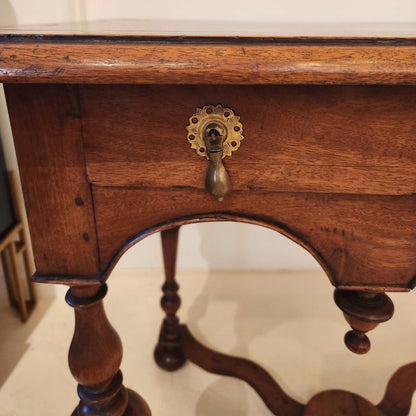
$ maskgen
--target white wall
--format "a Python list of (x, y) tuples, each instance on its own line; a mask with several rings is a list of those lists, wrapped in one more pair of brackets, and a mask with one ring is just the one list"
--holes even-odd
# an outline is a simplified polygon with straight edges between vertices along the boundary
[[(1, 0), (0, 5), (0, 25), (51, 23), (55, 22), (117, 18), (203, 20), (226, 20), (260, 22), (416, 22), (416, 0), (350, 0), (346, 1), (318, 0), (313, 1), (305, 0), (263, 0), (251, 1), (231, 0), (227, 1), (215, 0), (197, 2), (188, 0), (158, 0), (148, 1), (126, 0), (36, 0)], [(314, 259), (306, 252), (287, 239), (269, 230), (241, 224), (211, 224), (194, 225), (182, 228), (178, 263), (179, 267), (188, 268), (233, 269), (301, 269), (318, 267)], [(125, 268), (155, 268), (161, 266), (161, 258), (158, 236), (152, 236), (129, 251), (120, 262), (119, 266)], [(9, 128), (3, 103), (0, 98), (1, 129), (9, 165), (13, 167), (15, 163)]]
[(207, 1), (183, 0), (154, 0), (150, 1), (124, 0), (9, 0), (0, 0), (0, 24), (7, 24), (10, 11), (15, 14), (19, 23), (24, 24), (50, 23), (82, 19), (92, 20), (97, 19), (116, 19), (129, 18), (150, 19), (213, 20), (265, 22), (414, 22), (416, 18), (416, 5), (414, 0), (346, 0), (342, 1), (320, 0), (259, 0), (253, 1), (243, 0), (211, 0)]
[(104, 1), (100, 0), (87, 0), (78, 2), (86, 18), (123, 18), (178, 19), (251, 21), (292, 22), (326, 22), (403, 21), (415, 20), (415, 0), (347, 0), (342, 1), (320, 0), (261, 0), (251, 1), (231, 0), (227, 1), (221, 0), (197, 1), (157, 0), (137, 2), (133, 0)]

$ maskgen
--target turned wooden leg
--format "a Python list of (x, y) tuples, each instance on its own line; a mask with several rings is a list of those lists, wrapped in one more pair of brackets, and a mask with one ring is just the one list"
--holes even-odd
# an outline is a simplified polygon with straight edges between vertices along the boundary
[(134, 392), (125, 388), (122, 383), (122, 374), (119, 368), (122, 357), (122, 346), (119, 336), (109, 322), (105, 314), (102, 301), (107, 291), (107, 286), (104, 284), (85, 287), (71, 287), (66, 296), (67, 303), (75, 309), (75, 329), (69, 353), (69, 366), (72, 374), (79, 383), (78, 392), (81, 401), (71, 416), (149, 416), (151, 413), (146, 403)]
[(359, 354), (365, 354), (370, 350), (371, 344), (369, 339), (365, 333), (376, 328), (379, 324), (388, 320), (393, 316), (394, 310), (394, 306), (390, 298), (384, 293), (375, 293), (360, 291), (353, 291), (336, 289), (334, 293), (334, 298), (337, 305), (343, 312), (347, 322), (351, 325), (352, 330), (346, 333), (344, 340), (347, 347), (353, 352)]
[(163, 369), (169, 371), (173, 371), (178, 369), (184, 364), (186, 360), (181, 347), (180, 336), (181, 332), (179, 322), (176, 313), (180, 306), (180, 298), (178, 295), (179, 286), (175, 280), (175, 275), (177, 248), (179, 227), (164, 231), (161, 234), (165, 273), (165, 282), (162, 288), (164, 294), (161, 301), (161, 305), (166, 315), (163, 321), (161, 329), (158, 343), (155, 349), (154, 356), (157, 364)]

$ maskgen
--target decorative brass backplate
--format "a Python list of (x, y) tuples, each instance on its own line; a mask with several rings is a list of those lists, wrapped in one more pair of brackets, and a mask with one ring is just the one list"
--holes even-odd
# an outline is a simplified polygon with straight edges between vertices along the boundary
[(224, 136), (222, 157), (231, 156), (233, 151), (237, 150), (240, 146), (241, 142), (244, 138), (242, 134), (243, 127), (240, 121), (240, 117), (234, 114), (232, 110), (228, 108), (224, 108), (219, 105), (207, 105), (202, 108), (197, 108), (195, 114), (190, 117), (189, 121), (187, 138), (192, 147), (200, 155), (209, 159), (209, 155), (207, 151), (207, 147), (204, 139), (212, 128), (217, 128), (220, 134)]
[(231, 109), (224, 108), (220, 105), (209, 105), (202, 108), (197, 108), (196, 112), (189, 120), (188, 131), (187, 138), (192, 147), (200, 156), (204, 156), (210, 161), (206, 176), (206, 188), (217, 200), (222, 201), (224, 197), (231, 189), (231, 180), (223, 164), (222, 159), (226, 156), (231, 156), (232, 152), (239, 148), (243, 138), (242, 133), (243, 127), (239, 120), (239, 116), (235, 115)]

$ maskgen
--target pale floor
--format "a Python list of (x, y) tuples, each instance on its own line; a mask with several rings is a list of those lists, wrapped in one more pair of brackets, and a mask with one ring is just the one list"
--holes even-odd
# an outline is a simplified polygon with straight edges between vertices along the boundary
[[(227, 272), (181, 271), (178, 274), (183, 302), (180, 315), (200, 341), (221, 351), (250, 358), (263, 365), (293, 398), (305, 402), (318, 391), (331, 388), (345, 389), (360, 393), (375, 404), (381, 399), (387, 381), (396, 368), (415, 359), (416, 353), (415, 294), (392, 294), (397, 310), (392, 320), (376, 329), (370, 336), (373, 344), (371, 352), (365, 356), (355, 356), (343, 346), (343, 338), (347, 325), (332, 299), (332, 288), (322, 272)], [(209, 374), (190, 364), (175, 373), (165, 373), (154, 364), (152, 354), (162, 316), (159, 306), (162, 272), (133, 272), (118, 270), (110, 277), (109, 290), (105, 303), (108, 316), (122, 338), (124, 346), (124, 357), (122, 365), (126, 385), (138, 391), (148, 401), (154, 415), (209, 416), (259, 416), (271, 414), (249, 386), (238, 380)], [(74, 382), (65, 362), (73, 328), (73, 312), (62, 299), (43, 299), (28, 323), (22, 325), (3, 300), (0, 306), (0, 416), (69, 416), (77, 401)], [(410, 415), (416, 415), (415, 405)]]

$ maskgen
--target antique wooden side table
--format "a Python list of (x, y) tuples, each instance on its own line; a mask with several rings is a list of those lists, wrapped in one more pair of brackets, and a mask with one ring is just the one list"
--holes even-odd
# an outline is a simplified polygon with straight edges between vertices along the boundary
[(275, 415), (294, 416), (338, 415), (407, 416), (416, 382), (416, 363), (401, 367), (389, 382), (384, 399), (376, 406), (356, 394), (333, 390), (317, 394), (305, 405), (289, 397), (261, 367), (244, 359), (222, 355), (199, 344), (175, 316), (180, 303), (175, 275), (175, 260), (178, 229), (181, 225), (201, 221), (233, 220), (269, 227), (293, 239), (316, 258), (335, 287), (335, 300), (352, 328), (345, 336), (345, 344), (355, 353), (366, 353), (371, 345), (366, 333), (393, 316), (393, 305), (385, 291), (411, 291), (416, 281), (416, 37), (405, 26), (372, 32), (358, 26), (353, 36), (338, 36), (322, 27), (302, 33), (298, 27), (277, 37), (276, 28), (211, 28), (215, 36), (190, 28), (170, 31), (166, 22), (163, 31), (154, 29), (149, 22), (125, 22), (120, 33), (101, 24), (68, 28), (5, 29), (0, 37), (0, 81), (4, 83), (23, 186), (37, 270), (34, 281), (70, 285), (66, 300), (75, 309), (76, 327), (69, 354), (69, 366), (78, 384), (79, 403), (72, 415), (150, 415), (150, 411), (143, 398), (123, 386), (121, 371), (121, 341), (105, 316), (102, 304), (107, 288), (105, 282), (120, 256), (132, 245), (153, 232), (162, 232), (166, 277), (161, 304), (166, 314), (155, 351), (156, 362), (165, 370), (177, 370), (187, 359), (211, 372), (238, 377), (250, 383)]

